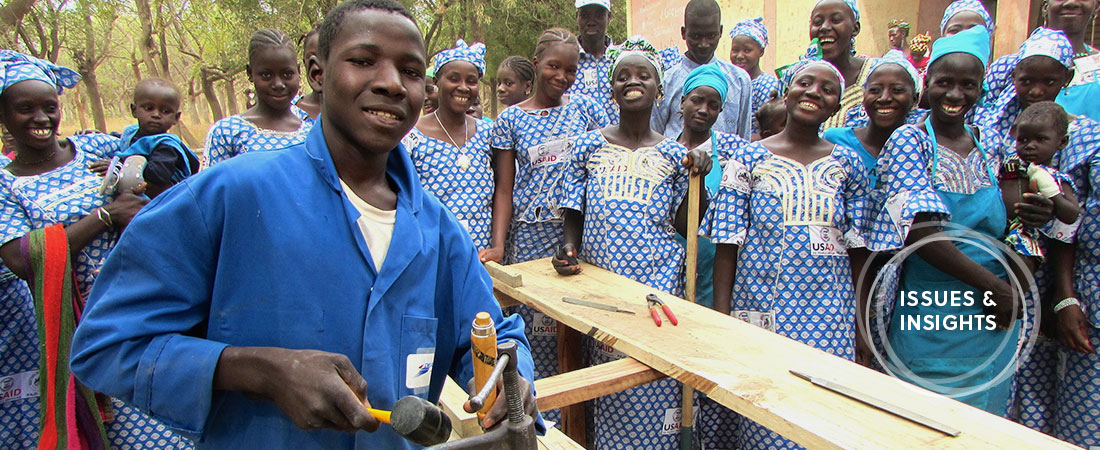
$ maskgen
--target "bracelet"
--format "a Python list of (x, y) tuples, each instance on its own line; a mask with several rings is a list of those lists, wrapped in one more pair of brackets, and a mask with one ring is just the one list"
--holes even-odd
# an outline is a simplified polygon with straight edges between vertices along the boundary
[(109, 228), (113, 228), (113, 221), (109, 212), (105, 208), (101, 207), (97, 209), (97, 216), (99, 220)]
[(1069, 297), (1064, 299), (1058, 303), (1053, 307), (1053, 312), (1057, 313), (1066, 308), (1070, 306), (1076, 306), (1080, 307), (1081, 305), (1080, 301), (1074, 297)]

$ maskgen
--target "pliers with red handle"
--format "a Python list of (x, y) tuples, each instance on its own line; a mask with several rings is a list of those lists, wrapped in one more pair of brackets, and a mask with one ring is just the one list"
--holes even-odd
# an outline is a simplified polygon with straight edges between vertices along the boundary
[(652, 317), (655, 323), (658, 327), (662, 325), (662, 321), (658, 312), (657, 311), (658, 304), (663, 310), (668, 319), (674, 326), (678, 325), (678, 321), (676, 317), (668, 306), (654, 294), (648, 294), (646, 297), (647, 303)]

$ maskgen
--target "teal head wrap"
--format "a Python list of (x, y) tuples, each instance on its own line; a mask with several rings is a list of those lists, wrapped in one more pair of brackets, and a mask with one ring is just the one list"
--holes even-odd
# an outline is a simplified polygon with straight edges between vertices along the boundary
[(729, 83), (726, 75), (717, 65), (712, 63), (699, 66), (691, 72), (686, 79), (682, 91), (685, 96), (698, 87), (703, 86), (709, 86), (717, 91), (724, 103), (729, 90)]

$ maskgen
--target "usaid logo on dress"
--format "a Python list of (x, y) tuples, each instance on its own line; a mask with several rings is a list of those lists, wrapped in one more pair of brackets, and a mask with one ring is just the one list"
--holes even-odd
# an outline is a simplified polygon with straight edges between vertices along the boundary
[(535, 311), (533, 314), (531, 326), (531, 334), (534, 336), (556, 336), (558, 325), (557, 321), (546, 315)]
[(6, 392), (11, 389), (14, 384), (14, 379), (11, 377), (4, 377), (0, 382), (0, 391)]

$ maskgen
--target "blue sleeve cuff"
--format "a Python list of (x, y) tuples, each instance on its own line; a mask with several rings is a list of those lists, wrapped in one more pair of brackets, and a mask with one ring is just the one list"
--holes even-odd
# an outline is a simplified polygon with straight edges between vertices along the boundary
[(213, 396), (213, 377), (221, 352), (229, 345), (203, 339), (175, 334), (158, 336), (153, 339), (142, 356), (136, 374), (133, 404), (156, 418), (168, 427), (188, 435), (202, 435), (211, 408)]

